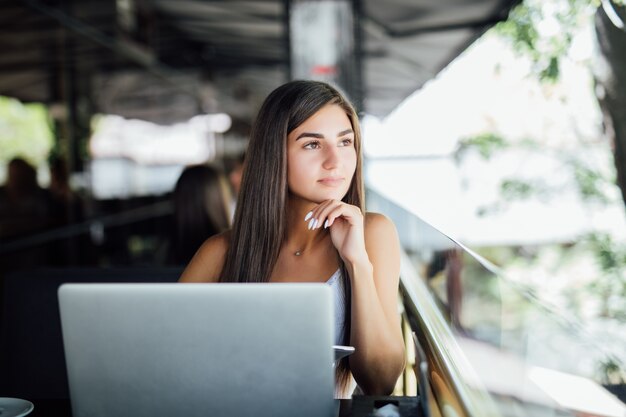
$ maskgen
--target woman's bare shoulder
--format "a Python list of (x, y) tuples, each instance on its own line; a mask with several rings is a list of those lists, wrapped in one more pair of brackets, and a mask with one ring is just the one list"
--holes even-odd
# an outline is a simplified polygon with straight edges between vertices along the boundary
[(396, 228), (394, 224), (391, 219), (384, 215), (379, 213), (371, 212), (366, 212), (364, 218), (364, 228), (366, 235), (367, 240), (368, 234), (375, 238), (380, 234), (390, 234), (394, 235), (397, 234)]
[(212, 236), (203, 243), (185, 269), (179, 279), (179, 282), (217, 282), (223, 266), (230, 239), (230, 229), (217, 235)]
[[(365, 216), (364, 230), (365, 234), (365, 244), (370, 260), (377, 271), (384, 271), (384, 275), (388, 274), (393, 277), (399, 275), (400, 255), (400, 246), (398, 234), (396, 227), (391, 219), (381, 214), (368, 212)], [(378, 276), (382, 274), (374, 274)]]

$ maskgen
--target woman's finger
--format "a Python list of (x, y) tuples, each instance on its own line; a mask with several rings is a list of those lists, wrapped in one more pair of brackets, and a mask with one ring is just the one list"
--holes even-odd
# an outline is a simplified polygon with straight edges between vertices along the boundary
[(330, 200), (329, 202), (321, 207), (318, 213), (317, 212), (319, 221), (316, 228), (320, 228), (322, 227), (327, 228), (329, 224), (328, 217), (329, 213), (330, 213), (338, 207), (346, 204), (342, 202), (337, 200)]
[(318, 205), (306, 215), (304, 220), (308, 223), (307, 226), (310, 230), (312, 230), (319, 227), (323, 224), (324, 220), (321, 216), (326, 207), (333, 204), (334, 200), (326, 200)]
[(326, 220), (325, 227), (331, 227), (334, 223), (337, 218), (341, 217), (348, 221), (349, 223), (353, 225), (358, 223), (358, 219), (363, 217), (362, 216), (360, 209), (355, 206), (350, 205), (345, 203), (341, 203), (341, 204), (330, 208), (330, 209), (326, 214)]

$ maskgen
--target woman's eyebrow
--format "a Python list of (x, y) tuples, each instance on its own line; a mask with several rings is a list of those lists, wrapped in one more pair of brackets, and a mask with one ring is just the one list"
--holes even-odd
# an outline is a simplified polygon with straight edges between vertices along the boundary
[(349, 134), (354, 133), (352, 129), (347, 129), (343, 131), (342, 131), (337, 134), (337, 137), (342, 136)]
[(324, 135), (319, 133), (303, 132), (296, 138), (296, 141), (302, 138), (307, 137), (311, 137), (319, 139), (323, 139), (324, 137)]
[[(319, 139), (323, 139), (324, 135), (319, 133), (306, 132), (300, 133), (296, 139), (296, 141), (302, 138), (307, 137), (311, 137)], [(344, 135), (354, 133), (352, 129), (347, 129), (342, 131), (337, 134), (337, 137), (344, 136)]]

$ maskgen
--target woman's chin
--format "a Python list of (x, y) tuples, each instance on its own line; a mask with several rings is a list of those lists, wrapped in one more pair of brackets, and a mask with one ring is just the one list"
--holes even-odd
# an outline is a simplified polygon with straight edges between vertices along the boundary
[(340, 200), (347, 194), (347, 190), (339, 189), (329, 189), (327, 190), (322, 190), (316, 193), (312, 193), (317, 199), (322, 201), (329, 200)]
[(342, 192), (342, 190), (335, 190), (331, 191), (311, 193), (305, 195), (301, 195), (290, 192), (289, 194), (290, 198), (300, 199), (311, 202), (315, 204), (319, 204), (325, 201), (332, 200), (342, 200), (345, 196), (347, 192)]

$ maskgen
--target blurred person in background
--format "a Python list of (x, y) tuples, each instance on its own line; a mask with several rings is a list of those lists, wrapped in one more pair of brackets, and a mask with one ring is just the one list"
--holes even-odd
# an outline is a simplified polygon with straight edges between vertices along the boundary
[(0, 188), (0, 238), (12, 238), (33, 233), (48, 226), (51, 221), (51, 201), (49, 193), (38, 185), (36, 169), (22, 158), (14, 158), (8, 163), (7, 179), (6, 184)]
[[(52, 157), (49, 162), (50, 182), (48, 189), (51, 205), (51, 222), (54, 227), (61, 228), (83, 221), (84, 211), (83, 201), (78, 194), (71, 189), (69, 181), (69, 170), (65, 159), (58, 157)], [(87, 255), (87, 248), (91, 248), (90, 241), (86, 235), (82, 234), (54, 240), (49, 247), (51, 265), (63, 266), (92, 259), (93, 255)]]
[(235, 158), (229, 161), (224, 161), (228, 163), (226, 163), (226, 171), (228, 176), (228, 180), (233, 194), (233, 198), (232, 203), (230, 207), (230, 213), (231, 223), (234, 216), (236, 207), (236, 203), (240, 189), (243, 174), (245, 157), (245, 152), (243, 152)]
[(226, 177), (221, 171), (214, 167), (206, 165), (198, 165), (185, 168), (178, 180), (173, 193), (174, 209), (174, 237), (170, 250), (171, 260), (177, 264), (187, 264), (198, 249), (207, 238), (227, 230), (230, 226), (230, 211), (233, 198)]
[(229, 181), (231, 185), (233, 192), (236, 197), (239, 193), (243, 173), (245, 157), (245, 153), (242, 153), (235, 159), (233, 165), (229, 171), (228, 176)]
[(82, 205), (80, 199), (72, 190), (69, 183), (69, 172), (66, 161), (62, 158), (53, 158), (50, 163), (50, 184), (48, 189), (53, 203), (53, 215), (57, 223), (61, 225), (82, 220)]
[[(0, 188), (0, 248), (4, 248), (2, 244), (8, 240), (18, 240), (38, 233), (53, 225), (52, 206), (52, 200), (49, 192), (38, 185), (37, 178), (37, 173), (34, 167), (22, 158), (13, 158), (8, 165), (6, 184)], [(0, 276), (7, 272), (25, 267), (30, 267), (48, 264), (51, 258), (45, 246), (40, 244), (30, 244), (19, 249), (0, 254)]]

